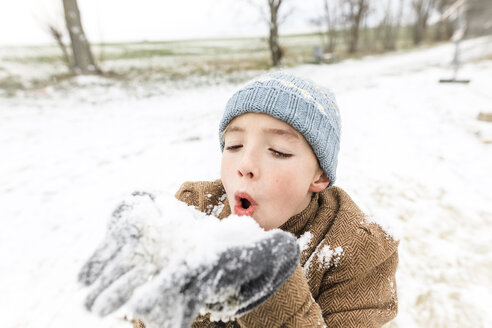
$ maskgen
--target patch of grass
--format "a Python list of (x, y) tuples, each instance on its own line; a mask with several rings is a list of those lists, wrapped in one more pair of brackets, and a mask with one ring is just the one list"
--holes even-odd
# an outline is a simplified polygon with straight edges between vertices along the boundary
[(185, 57), (235, 55), (243, 55), (258, 51), (266, 50), (266, 44), (259, 39), (252, 39), (250, 43), (243, 40), (229, 40), (218, 39), (208, 41), (204, 40), (172, 42), (168, 42), (117, 44), (99, 45), (100, 51), (109, 53), (104, 56), (105, 60), (134, 59), (145, 59), (159, 57)]
[(492, 60), (492, 54), (488, 54), (488, 55), (481, 56), (481, 57), (476, 60), (478, 61), (487, 61)]
[[(211, 81), (227, 80), (229, 75), (235, 78), (271, 68), (270, 55), (266, 37), (251, 37), (247, 38), (204, 39), (171, 41), (92, 44), (92, 51), (98, 63), (104, 72), (104, 77), (122, 85), (130, 85), (138, 83), (169, 81), (179, 81), (192, 77), (211, 77)], [(43, 65), (47, 72), (57, 72), (29, 80), (11, 77), (0, 80), (0, 87), (13, 93), (17, 90), (37, 90), (49, 85), (62, 88), (72, 82), (65, 82), (71, 77), (66, 68), (66, 73), (59, 73), (64, 71), (61, 49), (54, 46), (26, 47), (15, 51), (20, 55), (14, 56), (10, 50), (6, 56), (0, 59), (21, 64), (23, 72), (36, 71), (39, 65)], [(319, 33), (306, 33), (294, 35), (280, 35), (280, 44), (284, 50), (282, 65), (287, 67), (307, 63), (314, 63), (313, 47), (322, 45), (322, 39)], [(377, 38), (377, 32), (373, 27), (361, 31), (360, 36), (359, 51), (353, 55), (347, 52), (346, 40), (347, 30), (337, 31), (337, 43), (334, 55), (337, 61), (346, 59), (378, 54), (385, 52)], [(412, 47), (411, 27), (401, 27), (396, 47), (399, 50)]]
[(20, 90), (24, 89), (25, 87), (19, 78), (18, 78), (10, 76), (5, 78), (0, 79), (0, 95), (3, 95), (2, 94), (7, 97), (11, 97), (15, 96), (17, 91)]
[(126, 49), (119, 53), (111, 53), (104, 56), (104, 60), (116, 60), (137, 59), (146, 59), (154, 57), (169, 56), (184, 55), (176, 53), (171, 49)]
[(63, 63), (63, 58), (59, 55), (29, 55), (31, 56), (15, 57), (4, 57), (3, 60), (11, 62), (15, 62), (25, 64), (54, 64)]

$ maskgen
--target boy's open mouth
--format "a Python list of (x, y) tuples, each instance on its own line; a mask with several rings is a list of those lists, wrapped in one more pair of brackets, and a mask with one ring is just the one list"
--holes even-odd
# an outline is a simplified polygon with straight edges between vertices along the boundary
[(253, 213), (257, 204), (256, 204), (254, 200), (250, 195), (245, 192), (236, 192), (235, 195), (235, 203), (234, 210), (236, 215), (242, 215), (251, 216)]
[(249, 208), (251, 204), (247, 199), (243, 198), (240, 199), (242, 207), (242, 208), (247, 209)]

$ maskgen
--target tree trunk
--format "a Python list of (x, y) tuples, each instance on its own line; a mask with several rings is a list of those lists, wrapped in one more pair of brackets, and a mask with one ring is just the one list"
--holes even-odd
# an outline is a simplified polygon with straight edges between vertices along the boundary
[(393, 10), (393, 0), (387, 0), (384, 6), (384, 10), (383, 17), (376, 30), (376, 40), (381, 40), (382, 48), (385, 50), (395, 50), (402, 19), (403, 13), (404, 0), (399, 0), (399, 6), (397, 14)]
[(359, 34), (359, 28), (358, 23), (357, 25), (353, 25), (350, 30), (350, 37), (348, 53), (354, 53), (358, 50), (357, 49)]
[(280, 65), (281, 60), (283, 53), (278, 41), (278, 14), (279, 8), (283, 0), (268, 0), (269, 4), (270, 15), (269, 34), (269, 46), (271, 54), (272, 64), (274, 66)]
[(415, 23), (413, 29), (413, 41), (415, 45), (419, 45), (423, 41), (425, 37), (427, 24), (426, 25), (426, 20), (420, 19), (418, 19)]
[(415, 0), (412, 4), (416, 17), (415, 22), (413, 26), (413, 40), (415, 45), (420, 44), (425, 38), (426, 33), (427, 29), (427, 23), (431, 12), (434, 8), (435, 4), (435, 0)]
[(100, 74), (101, 72), (95, 63), (90, 47), (89, 43), (86, 38), (81, 22), (80, 14), (77, 3), (77, 0), (63, 0), (63, 4), (64, 8), (66, 25), (70, 36), (73, 55), (73, 70), (75, 74)]
[(367, 5), (364, 0), (360, 0), (356, 2), (356, 10), (352, 18), (352, 25), (350, 30), (349, 49), (348, 48), (349, 53), (354, 53), (357, 51), (359, 39), (360, 24), (366, 13), (367, 9)]
[(346, 39), (349, 54), (350, 53), (355, 53), (358, 49), (360, 29), (361, 24), (365, 18), (367, 14), (369, 9), (368, 0), (345, 0), (340, 3), (344, 4), (344, 18), (346, 25), (348, 28), (348, 36)]
[(336, 22), (337, 17), (336, 13), (333, 11), (329, 9), (331, 9), (329, 5), (328, 0), (324, 0), (324, 4), (325, 18), (327, 29), (327, 33), (326, 31), (328, 41), (327, 46), (324, 50), (330, 53), (333, 53), (335, 49), (336, 45), (336, 30), (337, 20)]

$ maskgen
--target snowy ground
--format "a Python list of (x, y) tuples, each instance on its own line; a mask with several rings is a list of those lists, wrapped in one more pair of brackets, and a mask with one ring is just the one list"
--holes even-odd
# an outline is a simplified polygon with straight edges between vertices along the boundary
[[(491, 252), (492, 194), (492, 124), (476, 120), (478, 112), (492, 112), (492, 37), (468, 41), (464, 46), (464, 66), (459, 76), (473, 80), (469, 85), (437, 83), (438, 79), (450, 77), (449, 63), (453, 47), (449, 44), (427, 49), (343, 62), (336, 65), (295, 67), (292, 71), (327, 85), (336, 93), (342, 115), (343, 132), (337, 185), (347, 190), (362, 208), (399, 226), (400, 230), (400, 265), (398, 275), (399, 315), (390, 327), (488, 327), (492, 325), (492, 256)], [(82, 307), (84, 291), (76, 282), (77, 271), (102, 237), (106, 219), (120, 199), (133, 190), (176, 190), (184, 180), (214, 179), (219, 177), (218, 121), (226, 100), (238, 86), (227, 84), (222, 86), (167, 89), (162, 96), (142, 99), (126, 97), (122, 90), (115, 101), (93, 102), (79, 100), (92, 95), (90, 86), (70, 96), (25, 102), (15, 99), (0, 99), (0, 209), (2, 226), (0, 230), (0, 305), (3, 327), (130, 327), (117, 316), (101, 320), (85, 312)]]

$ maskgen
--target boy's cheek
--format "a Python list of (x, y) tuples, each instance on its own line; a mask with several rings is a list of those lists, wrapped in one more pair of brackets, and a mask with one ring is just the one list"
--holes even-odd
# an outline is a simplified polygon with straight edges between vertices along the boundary
[[(289, 190), (296, 187), (297, 182), (299, 174), (300, 173), (296, 170), (288, 170), (276, 168), (277, 169), (272, 170), (272, 184), (275, 188), (276, 189)], [(288, 188), (289, 189), (284, 189), (284, 188)]]
[(223, 184), (227, 184), (231, 178), (231, 166), (230, 160), (228, 160), (225, 156), (227, 155), (223, 155), (222, 157), (220, 175), (221, 175), (221, 179), (223, 183)]

